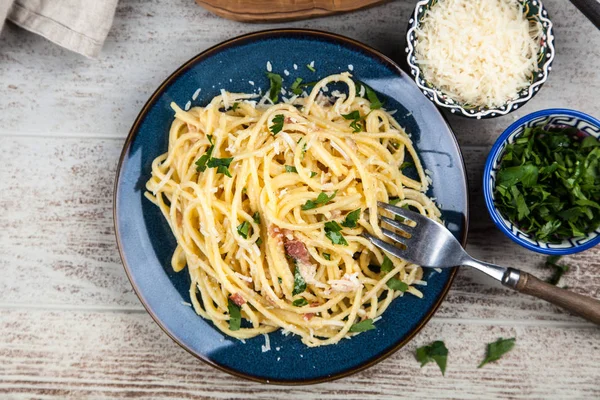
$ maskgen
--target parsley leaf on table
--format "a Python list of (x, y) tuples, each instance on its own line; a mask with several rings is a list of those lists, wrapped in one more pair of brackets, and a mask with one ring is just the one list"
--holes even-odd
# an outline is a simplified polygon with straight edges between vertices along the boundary
[(487, 344), (487, 353), (485, 358), (478, 367), (479, 368), (490, 362), (498, 361), (502, 356), (508, 352), (513, 348), (515, 344), (516, 338), (512, 338), (506, 339), (500, 338), (495, 342)]
[(553, 268), (554, 272), (552, 276), (546, 281), (549, 283), (555, 285), (557, 285), (561, 278), (563, 274), (569, 271), (569, 265), (562, 265), (558, 264), (558, 260), (562, 257), (560, 256), (548, 256), (545, 262), (545, 266), (549, 268)]
[(432, 361), (436, 363), (440, 369), (443, 375), (445, 375), (445, 373), (447, 362), (448, 350), (445, 345), (444, 341), (435, 341), (429, 345), (424, 346), (420, 347), (416, 350), (416, 357), (417, 361), (421, 363), (421, 367)]

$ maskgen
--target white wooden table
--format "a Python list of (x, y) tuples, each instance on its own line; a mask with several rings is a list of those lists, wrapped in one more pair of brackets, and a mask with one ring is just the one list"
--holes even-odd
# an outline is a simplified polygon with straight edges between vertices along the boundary
[[(280, 25), (249, 25), (218, 19), (189, 0), (167, 1), (123, 0), (119, 5), (109, 38), (98, 61), (86, 59), (8, 24), (0, 37), (0, 284), (0, 398), (267, 398), (378, 399), (384, 397), (485, 399), (494, 398), (600, 398), (600, 329), (541, 301), (503, 289), (470, 270), (461, 270), (444, 304), (423, 331), (405, 348), (368, 370), (334, 382), (305, 387), (268, 386), (232, 377), (195, 359), (169, 339), (143, 309), (126, 278), (115, 243), (112, 213), (112, 192), (118, 156), (132, 122), (150, 93), (180, 64), (211, 45), (243, 33), (276, 26), (308, 27), (330, 31), (358, 39), (399, 60), (403, 54), (403, 34), (414, 2), (399, 1), (351, 14)], [(480, 180), (485, 158), (494, 139), (516, 118), (542, 108), (569, 107), (600, 117), (600, 32), (565, 0), (546, 0), (556, 28), (557, 57), (550, 78), (539, 95), (520, 110), (503, 118), (481, 121), (450, 118), (467, 162), (471, 188), (472, 215), (468, 249), (476, 256), (499, 264), (516, 266), (544, 277), (551, 272), (540, 267), (545, 257), (527, 251), (509, 241), (491, 223), (483, 203)], [(578, 293), (600, 297), (600, 247), (565, 259), (573, 267), (562, 282)], [(433, 364), (421, 369), (413, 356), (416, 347), (438, 339), (445, 340), (450, 352), (445, 378)], [(487, 343), (499, 337), (517, 337), (517, 347), (498, 363), (477, 369)]]

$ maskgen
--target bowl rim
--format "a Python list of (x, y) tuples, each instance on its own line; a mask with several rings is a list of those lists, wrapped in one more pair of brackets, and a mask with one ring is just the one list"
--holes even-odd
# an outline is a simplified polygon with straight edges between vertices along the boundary
[[(409, 70), (409, 74), (413, 79), (424, 95), (437, 106), (448, 110), (454, 115), (458, 115), (462, 117), (481, 119), (494, 118), (509, 114), (525, 104), (535, 96), (540, 90), (543, 85), (548, 79), (556, 53), (554, 45), (555, 37), (553, 24), (549, 17), (548, 12), (541, 0), (534, 0), (539, 10), (540, 21), (544, 24), (545, 38), (548, 47), (547, 54), (551, 54), (546, 59), (542, 67), (538, 73), (542, 74), (541, 79), (534, 82), (521, 91), (526, 90), (527, 94), (519, 97), (513, 100), (509, 100), (505, 103), (498, 107), (492, 108), (483, 107), (477, 112), (472, 113), (466, 110), (461, 104), (455, 103), (450, 103), (440, 98), (437, 87), (430, 88), (418, 81), (420, 76), (422, 81), (427, 83), (422, 75), (422, 71), (418, 64), (412, 62), (411, 59), (415, 51), (414, 43), (416, 39), (411, 39), (411, 35), (416, 29), (419, 24), (418, 16), (420, 7), (430, 3), (435, 0), (419, 0), (416, 4), (414, 9), (410, 17), (405, 37), (406, 41), (406, 59)], [(531, 0), (523, 0), (523, 2), (527, 2)]]
[[(126, 157), (134, 140), (137, 136), (139, 127), (152, 105), (170, 83), (198, 62), (223, 49), (246, 41), (282, 35), (304, 35), (332, 40), (349, 45), (383, 61), (400, 74), (406, 74), (395, 61), (374, 48), (361, 42), (339, 34), (314, 29), (296, 28), (277, 28), (250, 32), (227, 39), (212, 46), (198, 53), (182, 64), (164, 80), (150, 96), (139, 112), (130, 129), (119, 158), (113, 189), (113, 221), (117, 246), (123, 267), (133, 289), (146, 311), (165, 334), (178, 345), (194, 357), (219, 370), (234, 376), (261, 383), (296, 386), (328, 382), (349, 376), (364, 370), (382, 361), (395, 353), (412, 340), (427, 324), (446, 298), (458, 271), (458, 266), (451, 269), (449, 278), (433, 306), (415, 328), (407, 337), (399, 341), (387, 351), (354, 367), (336, 374), (310, 379), (300, 380), (266, 379), (222, 365), (193, 350), (177, 338), (163, 323), (150, 307), (134, 280), (126, 260), (120, 234), (118, 218), (118, 199), (122, 168)], [(469, 195), (469, 184), (465, 174), (466, 206), (466, 213), (464, 217), (464, 227), (460, 240), (461, 246), (466, 247), (469, 228), (470, 206)], [(462, 170), (466, 173), (466, 169), (463, 155), (455, 135), (445, 115), (437, 110), (447, 126), (457, 147)]]
[(495, 205), (492, 196), (493, 187), (489, 178), (491, 174), (494, 161), (500, 156), (505, 144), (512, 133), (526, 123), (539, 117), (558, 115), (564, 115), (577, 118), (579, 120), (585, 121), (600, 129), (600, 121), (594, 117), (580, 111), (563, 108), (550, 108), (536, 111), (526, 115), (514, 122), (507, 128), (503, 132), (497, 139), (491, 149), (486, 160), (483, 176), (483, 190), (486, 207), (490, 216), (497, 227), (508, 237), (516, 243), (530, 250), (540, 253), (550, 255), (565, 255), (577, 253), (593, 247), (600, 243), (600, 234), (595, 238), (581, 245), (575, 245), (569, 248), (562, 248), (556, 249), (539, 247), (528, 242), (517, 236), (504, 225), (500, 212)]

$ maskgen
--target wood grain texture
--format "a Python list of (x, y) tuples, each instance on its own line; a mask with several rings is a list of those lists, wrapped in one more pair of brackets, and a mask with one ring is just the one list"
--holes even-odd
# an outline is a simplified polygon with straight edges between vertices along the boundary
[[(165, 399), (228, 398), (260, 399), (285, 398), (292, 400), (312, 398), (341, 399), (420, 398), (434, 399), (599, 398), (600, 330), (592, 328), (532, 327), (497, 325), (470, 325), (434, 320), (408, 345), (386, 360), (363, 372), (334, 382), (302, 387), (267, 386), (232, 377), (195, 359), (169, 339), (146, 314), (2, 310), (0, 314), (3, 329), (0, 338), (0, 397), (19, 398), (44, 397), (71, 398), (142, 398)], [(443, 338), (449, 350), (448, 367), (444, 378), (435, 364), (430, 364), (421, 369), (414, 358), (415, 348)], [(485, 354), (485, 343), (494, 341), (499, 337), (516, 337), (516, 347), (498, 362), (476, 369)], [(577, 373), (571, 373), (567, 367), (576, 365)], [(69, 346), (63, 345), (64, 337), (69, 337)]]
[(221, 17), (237, 21), (248, 22), (278, 22), (300, 20), (315, 17), (320, 17), (347, 12), (354, 11), (381, 3), (386, 0), (346, 0), (342, 1), (336, 0), (279, 0), (275, 1), (271, 0), (240, 0), (236, 1), (224, 0), (196, 0), (196, 3), (217, 15)]
[[(460, 270), (448, 297), (427, 327), (407, 347), (385, 361), (357, 375), (335, 382), (299, 388), (265, 386), (233, 378), (200, 362), (173, 343), (145, 313), (126, 278), (116, 248), (112, 217), (112, 191), (118, 157), (130, 126), (147, 97), (180, 64), (211, 45), (243, 33), (282, 26), (271, 24), (248, 25), (220, 19), (189, 1), (124, 0), (119, 3), (115, 21), (100, 59), (88, 60), (60, 48), (39, 37), (7, 24), (0, 37), (0, 152), (6, 155), (0, 168), (0, 386), (0, 398), (154, 398), (175, 399), (186, 398), (305, 399), (455, 398), (466, 399), (520, 398), (525, 399), (600, 398), (600, 329), (554, 306), (504, 288), (468, 268)], [(518, 117), (541, 108), (565, 106), (600, 116), (600, 82), (597, 67), (600, 56), (600, 32), (571, 5), (558, 0), (544, 1), (556, 26), (558, 56), (547, 84), (529, 104), (509, 116), (480, 122), (449, 116), (463, 149), (471, 188), (471, 225), (468, 249), (476, 258), (522, 269), (545, 279), (552, 273), (542, 267), (544, 256), (532, 253), (509, 241), (490, 221), (481, 195), (481, 173), (489, 148), (500, 132)], [(284, 25), (320, 29), (352, 37), (371, 45), (401, 62), (404, 55), (404, 30), (414, 2), (400, 1), (353, 13)], [(560, 282), (577, 293), (600, 298), (600, 247), (563, 259), (572, 268)], [(442, 338), (451, 350), (447, 375), (444, 379), (434, 365), (419, 369), (413, 357), (415, 347)], [(499, 363), (476, 370), (486, 343), (501, 337), (517, 336), (517, 347)]]

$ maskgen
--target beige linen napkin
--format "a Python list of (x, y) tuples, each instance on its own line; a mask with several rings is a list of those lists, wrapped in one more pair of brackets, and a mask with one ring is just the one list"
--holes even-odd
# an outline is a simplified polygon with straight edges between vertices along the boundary
[(110, 29), (118, 0), (0, 0), (0, 30), (6, 18), (21, 27), (42, 36), (59, 45), (88, 57), (96, 57), (99, 53)]

